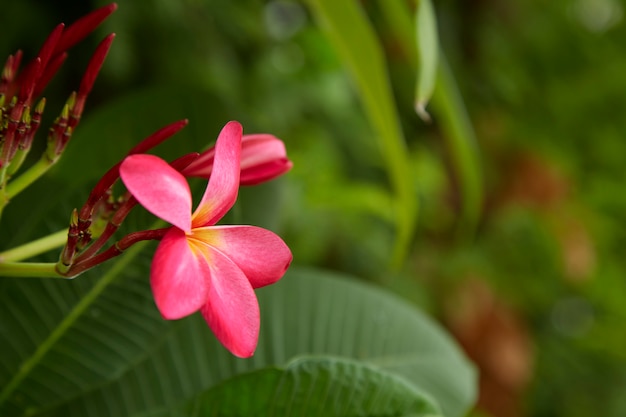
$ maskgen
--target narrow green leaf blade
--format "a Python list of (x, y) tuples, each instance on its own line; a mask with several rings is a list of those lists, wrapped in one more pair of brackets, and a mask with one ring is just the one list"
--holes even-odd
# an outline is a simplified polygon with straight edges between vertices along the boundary
[[(381, 2), (387, 20), (400, 42), (412, 65), (416, 66), (418, 81), (416, 85), (416, 104), (420, 104), (420, 98), (428, 97), (432, 102), (435, 117), (443, 132), (456, 180), (460, 185), (463, 200), (460, 224), (460, 234), (471, 236), (475, 230), (481, 214), (484, 196), (482, 167), (473, 128), (453, 75), (443, 53), (439, 50), (435, 14), (430, 0), (424, 0), (420, 2), (416, 20), (417, 28), (405, 19), (398, 16), (411, 14), (406, 2)], [(414, 39), (407, 38), (406, 34), (413, 31), (417, 34), (418, 59), (413, 53)], [(420, 21), (430, 14), (420, 12), (423, 7), (429, 8), (432, 15), (424, 24)], [(427, 87), (434, 83), (434, 90)], [(422, 105), (425, 109), (426, 102)]]
[(415, 107), (417, 114), (424, 120), (431, 120), (425, 108), (434, 92), (437, 75), (439, 42), (438, 37), (436, 15), (431, 0), (419, 0), (416, 15), (416, 40), (418, 61), (417, 72)]
[(354, 79), (366, 113), (377, 134), (391, 184), (396, 197), (397, 241), (392, 263), (397, 266), (405, 256), (415, 225), (417, 209), (417, 198), (414, 191), (414, 181), (410, 174), (410, 169), (404, 137), (400, 127), (399, 117), (393, 98), (383, 52), (379, 42), (371, 25), (357, 1), (353, 0), (340, 1), (332, 0), (308, 0), (311, 6), (332, 44)]

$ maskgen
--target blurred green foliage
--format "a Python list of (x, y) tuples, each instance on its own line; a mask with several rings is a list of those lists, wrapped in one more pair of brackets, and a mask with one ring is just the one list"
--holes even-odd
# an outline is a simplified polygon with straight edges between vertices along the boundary
[[(485, 388), (482, 415), (512, 415), (573, 417), (625, 415), (626, 346), (626, 259), (623, 255), (626, 238), (626, 103), (625, 4), (617, 0), (555, 0), (551, 1), (445, 0), (434, 2), (442, 45), (476, 131), (485, 177), (486, 201), (476, 236), (458, 238), (461, 195), (440, 117), (434, 111), (432, 124), (424, 124), (413, 112), (415, 74), (402, 32), (384, 17), (376, 0), (362, 2), (382, 41), (416, 184), (415, 195), (421, 206), (413, 248), (403, 268), (389, 278), (388, 263), (394, 241), (393, 214), (383, 159), (372, 128), (342, 62), (304, 4), (295, 1), (225, 0), (119, 0), (119, 9), (98, 32), (75, 50), (57, 80), (49, 88), (48, 118), (66, 97), (59, 94), (76, 88), (90, 49), (106, 32), (118, 35), (68, 153), (89, 148), (89, 124), (118, 110), (139, 107), (136, 122), (117, 126), (114, 118), (108, 122), (121, 137), (139, 139), (177, 118), (189, 117), (193, 144), (209, 145), (227, 119), (240, 120), (247, 132), (270, 132), (285, 140), (294, 168), (269, 195), (281, 208), (266, 225), (281, 234), (293, 250), (296, 264), (323, 266), (382, 283), (439, 315), (474, 353), (486, 379), (490, 375), (489, 366), (500, 367), (509, 380), (496, 380), (512, 401), (494, 406)], [(104, 2), (25, 0), (3, 4), (0, 56), (6, 56), (16, 45), (25, 47), (28, 56), (58, 21), (69, 21)], [(514, 334), (525, 339), (505, 357), (484, 338), (472, 344), (462, 337), (470, 327), (466, 322), (485, 316), (480, 297), (468, 289), (477, 281), (485, 284), (501, 308), (491, 311), (497, 319), (509, 313), (517, 318)], [(529, 381), (514, 372), (518, 363), (532, 375)], [(153, 97), (154, 109), (132, 99), (140, 97)], [(505, 339), (508, 334), (495, 330), (486, 336)], [(263, 201), (263, 188), (255, 191), (254, 201)], [(113, 128), (107, 147), (118, 140)], [(96, 172), (79, 181), (96, 181)], [(468, 303), (455, 302), (470, 294)]]

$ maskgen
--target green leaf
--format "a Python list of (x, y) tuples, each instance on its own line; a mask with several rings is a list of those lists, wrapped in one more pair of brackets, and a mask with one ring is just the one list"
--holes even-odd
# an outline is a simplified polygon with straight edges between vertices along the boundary
[[(19, 280), (3, 278), (0, 282), (1, 315), (2, 319), (0, 371), (0, 416), (29, 415), (29, 409), (36, 409), (38, 405), (59, 402), (77, 395), (96, 384), (111, 377), (127, 364), (130, 355), (139, 355), (165, 326), (154, 307), (138, 270), (146, 271), (146, 257), (141, 262), (136, 259), (142, 244), (132, 248), (122, 257), (115, 260), (108, 271), (98, 280), (94, 282), (100, 270), (92, 271), (73, 281), (63, 281), (39, 279)], [(120, 285), (118, 278), (128, 279)]]
[(414, 230), (417, 210), (417, 198), (414, 192), (414, 182), (411, 176), (405, 141), (400, 126), (399, 118), (392, 93), (383, 52), (372, 26), (356, 0), (339, 1), (333, 0), (308, 0), (311, 6), (332, 44), (350, 72), (356, 83), (356, 87), (370, 121), (377, 134), (390, 181), (396, 197), (395, 205), (398, 235), (392, 263), (397, 266), (405, 256)]
[(433, 93), (437, 76), (438, 58), (439, 43), (438, 38), (436, 17), (431, 0), (419, 0), (416, 15), (416, 40), (418, 61), (417, 72), (415, 107), (417, 114), (424, 120), (430, 120), (430, 117), (426, 111), (425, 108)]
[(246, 360), (233, 357), (216, 340), (199, 314), (177, 321), (162, 321), (151, 299), (148, 277), (148, 259), (134, 247), (110, 265), (110, 269), (99, 279), (95, 270), (72, 281), (0, 280), (0, 416), (142, 416), (176, 410), (211, 387), (239, 374), (274, 365), (280, 365), (301, 354), (319, 354), (353, 358), (404, 378), (414, 386), (431, 395), (439, 404), (447, 417), (461, 417), (473, 402), (475, 393), (474, 371), (447, 335), (429, 318), (405, 302), (374, 287), (336, 275), (314, 270), (292, 269), (278, 284), (258, 290), (262, 319), (261, 333), (255, 357)]
[(357, 361), (331, 357), (304, 357), (293, 360), (284, 367), (266, 368), (241, 375), (225, 382), (200, 395), (188, 409), (187, 416), (259, 416), (337, 417), (352, 416), (397, 416), (436, 417), (441, 415), (438, 408), (428, 396), (418, 390), (404, 379)]

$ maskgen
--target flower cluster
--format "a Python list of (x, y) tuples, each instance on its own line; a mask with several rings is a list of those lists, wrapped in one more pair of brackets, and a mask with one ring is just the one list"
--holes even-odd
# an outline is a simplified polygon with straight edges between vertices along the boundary
[[(187, 124), (187, 120), (181, 120), (158, 130), (129, 151), (124, 159), (109, 169), (96, 184), (82, 207), (73, 211), (65, 242), (58, 261), (47, 273), (65, 277), (74, 277), (118, 255), (138, 241), (159, 240), (150, 273), (150, 280), (157, 307), (165, 319), (177, 319), (199, 311), (222, 344), (236, 356), (251, 357), (256, 347), (260, 327), (259, 309), (254, 289), (274, 283), (282, 277), (292, 260), (291, 252), (282, 239), (272, 232), (258, 227), (216, 225), (235, 203), (240, 185), (253, 185), (270, 180), (288, 171), (292, 166), (282, 141), (269, 134), (244, 135), (240, 123), (226, 123), (213, 147), (204, 152), (185, 155), (169, 163), (147, 152), (172, 136)], [(32, 105), (66, 57), (69, 48), (88, 34), (117, 8), (112, 4), (95, 11), (67, 28), (59, 24), (46, 40), (37, 57), (18, 74), (22, 53), (10, 56), (5, 66), (0, 83), (0, 212), (11, 198), (39, 177), (58, 160), (81, 117), (86, 100), (113, 40), (113, 34), (106, 37), (97, 48), (88, 66), (77, 93), (73, 93), (49, 131), (47, 148), (40, 162), (13, 180), (29, 150), (40, 122), (45, 102), (44, 98), (31, 110)], [(110, 243), (122, 222), (137, 204), (172, 225), (161, 229), (136, 231)], [(0, 274), (22, 276), (24, 271), (35, 271), (14, 260), (21, 260), (23, 249), (0, 253)], [(191, 210), (192, 198), (186, 177), (208, 178), (206, 191), (196, 210)], [(120, 178), (127, 190), (117, 197), (113, 196), (113, 187)]]
[(114, 34), (107, 36), (98, 46), (88, 65), (77, 92), (71, 94), (60, 114), (49, 130), (47, 147), (39, 162), (13, 181), (9, 182), (21, 167), (27, 155), (40, 124), (45, 105), (45, 99), (41, 98), (33, 108), (33, 104), (67, 58), (69, 49), (89, 34), (118, 7), (114, 3), (97, 10), (83, 17), (67, 28), (61, 23), (53, 30), (44, 43), (37, 56), (20, 71), (23, 55), (21, 51), (9, 56), (3, 69), (0, 81), (0, 212), (12, 198), (38, 178), (59, 159), (80, 119), (88, 96), (113, 40)]

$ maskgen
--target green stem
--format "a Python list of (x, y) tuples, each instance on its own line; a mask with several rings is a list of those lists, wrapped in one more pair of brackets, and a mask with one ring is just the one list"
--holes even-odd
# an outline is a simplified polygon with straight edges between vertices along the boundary
[(2, 215), (4, 209), (8, 203), (9, 202), (9, 198), (7, 197), (6, 190), (7, 189), (2, 186), (2, 183), (0, 183), (0, 217), (1, 219)]
[(37, 162), (16, 178), (9, 183), (6, 188), (6, 195), (9, 200), (14, 197), (47, 172), (54, 164), (57, 160), (50, 160), (45, 153)]
[(8, 175), (11, 176), (15, 174), (19, 169), (25, 160), (30, 148), (28, 149), (18, 149), (10, 164), (8, 168)]
[(10, 262), (21, 261), (59, 247), (63, 246), (67, 240), (67, 228), (50, 235), (0, 253), (0, 262)]
[(9, 198), (7, 195), (6, 185), (7, 181), (7, 166), (3, 166), (0, 170), (0, 219), (4, 208), (9, 202)]
[(55, 268), (57, 263), (32, 263), (10, 262), (0, 262), (0, 276), (9, 277), (18, 277), (41, 278), (59, 278), (66, 279), (66, 277), (59, 275)]

